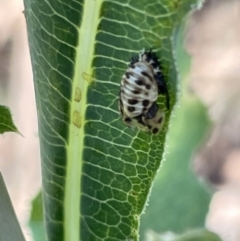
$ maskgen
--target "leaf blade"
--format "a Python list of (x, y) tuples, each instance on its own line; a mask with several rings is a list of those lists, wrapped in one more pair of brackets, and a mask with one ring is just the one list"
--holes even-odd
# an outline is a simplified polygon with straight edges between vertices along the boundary
[(19, 133), (18, 130), (13, 121), (12, 118), (9, 108), (8, 108), (5, 106), (0, 105), (0, 134), (2, 134), (6, 132), (15, 132)]
[[(154, 46), (163, 63), (163, 70), (169, 86), (171, 97), (171, 105), (175, 103), (177, 74), (175, 70), (171, 39), (172, 32), (176, 24), (196, 0), (182, 1), (153, 1), (150, 5), (147, 0), (139, 4), (134, 1), (125, 1), (121, 4), (117, 1), (56, 1), (50, 0), (42, 2), (35, 0), (25, 0), (26, 14), (28, 24), (29, 38), (37, 99), (42, 158), (45, 212), (49, 240), (79, 240), (79, 236), (84, 240), (123, 240), (130, 239), (137, 240), (138, 236), (139, 217), (144, 206), (153, 179), (161, 160), (169, 115), (168, 111), (166, 124), (160, 136), (154, 136), (127, 129), (120, 121), (117, 108), (119, 84), (122, 75), (126, 68), (128, 59), (134, 54), (138, 53), (143, 47), (148, 48)], [(165, 101), (162, 96), (159, 100), (161, 108), (165, 108)], [(88, 22), (88, 16), (91, 12), (94, 21)], [(91, 29), (84, 32), (84, 27)]]

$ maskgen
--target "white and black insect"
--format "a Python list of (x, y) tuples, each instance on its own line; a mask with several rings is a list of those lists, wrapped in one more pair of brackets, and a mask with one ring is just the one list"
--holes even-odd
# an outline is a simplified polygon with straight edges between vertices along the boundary
[(121, 81), (120, 90), (119, 107), (122, 119), (125, 124), (130, 127), (136, 127), (141, 130), (155, 134), (159, 133), (164, 123), (165, 114), (159, 107), (156, 102), (159, 94), (163, 94), (166, 95), (167, 108), (169, 109), (169, 97), (168, 92), (161, 69), (161, 65), (157, 58), (156, 54), (152, 52), (152, 50), (147, 51), (143, 50), (138, 56), (132, 58), (129, 67), (123, 76)]

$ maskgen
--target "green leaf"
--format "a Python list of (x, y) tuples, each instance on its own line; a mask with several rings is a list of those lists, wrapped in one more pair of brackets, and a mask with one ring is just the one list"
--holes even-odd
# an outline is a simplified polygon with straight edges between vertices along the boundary
[(42, 199), (42, 193), (40, 192), (35, 198), (32, 202), (32, 206), (31, 215), (29, 223), (29, 225), (31, 229), (33, 235), (34, 241), (46, 241), (45, 232), (43, 221), (43, 210), (42, 204), (43, 206)]
[(25, 11), (28, 27), (28, 31), (37, 101), (43, 175), (43, 193), (48, 239), (52, 240), (79, 241), (94, 241), (138, 240), (139, 218), (144, 207), (154, 176), (160, 165), (170, 113), (165, 107), (165, 98), (159, 97), (159, 104), (166, 112), (166, 122), (160, 135), (156, 136), (130, 129), (123, 125), (119, 117), (118, 108), (118, 97), (120, 81), (130, 58), (138, 53), (144, 48), (154, 48), (161, 60), (171, 99), (171, 107), (175, 104), (177, 88), (177, 73), (175, 67), (171, 41), (174, 29), (198, 0), (144, 0), (140, 1), (128, 0), (119, 1), (91, 0), (63, 0), (59, 1), (53, 0), (25, 0)]
[(221, 241), (221, 240), (218, 236), (218, 235), (205, 229), (194, 229), (178, 235), (173, 233), (169, 233), (169, 232), (162, 234), (158, 234), (150, 230), (148, 233), (146, 240), (147, 241), (149, 240), (154, 241)]
[(5, 106), (0, 105), (0, 134), (2, 134), (6, 132), (18, 132), (17, 128), (14, 124), (12, 118), (9, 108), (8, 108)]
[(182, 98), (181, 107), (174, 112), (175, 115), (171, 123), (172, 124), (172, 128), (169, 133), (168, 138), (169, 147), (167, 149), (166, 160), (160, 170), (156, 179), (144, 215), (141, 216), (141, 233), (140, 237), (142, 241), (145, 241), (145, 232), (150, 228), (157, 232), (169, 231), (170, 230), (176, 232), (184, 232), (188, 228), (196, 228), (204, 226), (205, 218), (207, 213), (211, 195), (200, 184), (192, 172), (189, 161), (201, 138), (203, 138), (205, 133), (208, 122), (202, 106), (197, 101), (192, 98), (190, 103)]
[(221, 241), (221, 240), (218, 235), (214, 233), (207, 230), (201, 229), (197, 229), (199, 230), (192, 230), (185, 233), (181, 235), (172, 240), (175, 241)]
[(189, 84), (187, 80), (190, 67), (190, 59), (183, 48), (185, 28), (186, 24), (184, 23), (179, 30), (176, 41), (176, 61), (178, 66), (182, 87), (181, 86), (182, 93), (180, 99), (180, 104), (174, 111), (171, 123), (172, 128), (168, 132), (168, 145), (167, 152), (165, 156), (165, 160), (156, 178), (144, 215), (141, 216), (141, 221), (140, 238), (145, 241), (145, 234), (149, 228), (159, 233), (167, 231), (180, 232), (184, 232), (186, 229), (204, 227), (204, 224), (210, 201), (211, 193), (201, 185), (199, 181), (193, 173), (190, 162), (194, 151), (206, 135), (211, 123), (210, 122), (206, 110), (195, 96), (189, 93)]

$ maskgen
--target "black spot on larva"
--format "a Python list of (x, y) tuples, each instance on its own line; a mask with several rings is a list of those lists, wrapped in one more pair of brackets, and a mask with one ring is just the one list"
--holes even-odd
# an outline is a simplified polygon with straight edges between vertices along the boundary
[(131, 122), (132, 120), (132, 119), (128, 117), (126, 118), (125, 119), (126, 122)]
[(161, 116), (158, 121), (158, 123), (161, 123), (163, 119)]
[(147, 88), (149, 90), (151, 87), (152, 86), (147, 84), (146, 86), (146, 90)]
[(144, 125), (144, 123), (142, 119), (140, 117), (137, 121), (139, 122), (137, 123)]
[(128, 110), (129, 112), (133, 112), (135, 109), (135, 107), (129, 106), (128, 105)]
[(142, 75), (147, 77), (148, 79), (152, 81), (152, 79), (150, 75), (146, 72), (142, 71), (141, 73)]
[(130, 77), (130, 73), (128, 72), (125, 73), (127, 79), (131, 78)]
[(136, 84), (142, 86), (140, 85), (144, 85), (144, 84), (143, 80), (136, 80), (135, 84), (136, 82)]
[(131, 92), (134, 94), (138, 94), (142, 93), (138, 90), (135, 90)]
[(150, 125), (148, 125), (148, 129), (151, 130), (152, 128), (152, 126)]
[(159, 63), (155, 62), (154, 62), (150, 65), (152, 65), (154, 69), (158, 67), (159, 67)]
[(134, 105), (138, 103), (138, 100), (134, 99), (129, 99), (128, 102), (129, 104)]
[(129, 67), (135, 68), (135, 64), (134, 66), (135, 63), (139, 62), (139, 57), (137, 56), (133, 57), (129, 60), (131, 61), (129, 65)]
[(136, 121), (137, 119), (137, 122), (143, 125), (144, 125), (144, 123), (142, 119), (142, 115), (137, 115), (139, 116), (133, 117)]
[(143, 112), (146, 112), (147, 110), (147, 108), (145, 106), (143, 109)]
[(145, 92), (145, 95), (148, 96), (148, 92)]
[(155, 134), (160, 130), (158, 128), (154, 128), (152, 131), (153, 134)]
[(144, 100), (142, 103), (144, 107), (145, 105), (145, 107), (149, 105), (149, 100)]
[(149, 118), (147, 119), (154, 118), (155, 117), (159, 108), (156, 102), (154, 102), (151, 107), (150, 107), (146, 117)]
[(130, 66), (133, 70), (135, 67), (135, 65), (133, 64)]

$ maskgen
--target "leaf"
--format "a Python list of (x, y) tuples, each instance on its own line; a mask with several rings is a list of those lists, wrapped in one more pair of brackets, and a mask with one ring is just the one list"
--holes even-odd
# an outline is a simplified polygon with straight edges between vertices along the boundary
[(162, 234), (158, 234), (150, 230), (149, 232), (148, 230), (146, 241), (150, 240), (153, 241), (221, 241), (221, 239), (214, 233), (204, 229), (193, 229), (195, 230), (188, 231), (182, 234), (177, 235), (177, 234), (167, 232), (167, 233)]
[(17, 128), (14, 124), (12, 118), (9, 108), (8, 108), (5, 106), (0, 105), (0, 134), (2, 134), (6, 132), (18, 132)]
[(32, 206), (31, 215), (29, 222), (29, 225), (31, 229), (33, 236), (34, 241), (46, 241), (45, 234), (46, 233), (44, 227), (43, 222), (42, 197), (42, 193), (39, 193), (32, 202)]
[(221, 241), (221, 240), (218, 235), (214, 233), (207, 230), (202, 229), (199, 229), (195, 230), (189, 231), (181, 235), (172, 241)]
[(186, 24), (184, 23), (179, 30), (176, 45), (176, 61), (178, 66), (182, 87), (181, 86), (182, 94), (180, 98), (180, 105), (174, 110), (171, 122), (172, 127), (169, 131), (168, 136), (168, 145), (167, 152), (165, 156), (166, 161), (163, 164), (157, 176), (146, 208), (146, 212), (141, 218), (140, 238), (145, 241), (145, 234), (149, 228), (157, 232), (164, 232), (168, 231), (179, 232), (183, 232), (187, 229), (203, 227), (208, 209), (211, 196), (210, 192), (204, 188), (193, 174), (190, 161), (194, 151), (205, 136), (211, 124), (207, 115), (206, 110), (194, 95), (188, 93), (189, 84), (186, 80), (190, 69), (190, 60), (183, 48), (183, 36)]
[(200, 184), (192, 172), (189, 161), (193, 152), (206, 132), (207, 122), (206, 114), (204, 116), (204, 108), (197, 101), (192, 98), (190, 103), (182, 99), (181, 103), (181, 107), (174, 112), (175, 115), (171, 123), (172, 127), (168, 135), (168, 140), (169, 146), (167, 149), (166, 160), (157, 175), (144, 215), (141, 216), (141, 229), (140, 237), (142, 241), (145, 241), (144, 237), (145, 237), (144, 233), (150, 228), (157, 232), (169, 231), (170, 230), (176, 232), (183, 232), (187, 229), (202, 227), (204, 226), (205, 218), (207, 213), (211, 194), (206, 190)]
[[(198, 0), (153, 0), (131, 1), (79, 0), (66, 1), (47, 0), (43, 1), (33, 0), (25, 0), (25, 13), (27, 22), (38, 110), (42, 162), (43, 182), (44, 189), (43, 193), (48, 240), (83, 241), (103, 240), (107, 241), (138, 240), (139, 218), (145, 204), (155, 174), (160, 164), (170, 112), (165, 109), (167, 117), (163, 130), (159, 136), (155, 136), (129, 129), (123, 125), (119, 117), (118, 108), (118, 97), (120, 80), (127, 67), (129, 59), (143, 49), (154, 48), (161, 60), (171, 99), (171, 106), (175, 104), (177, 85), (177, 75), (174, 63), (171, 38), (175, 27)], [(164, 97), (159, 97), (159, 104), (164, 110), (165, 102)]]

